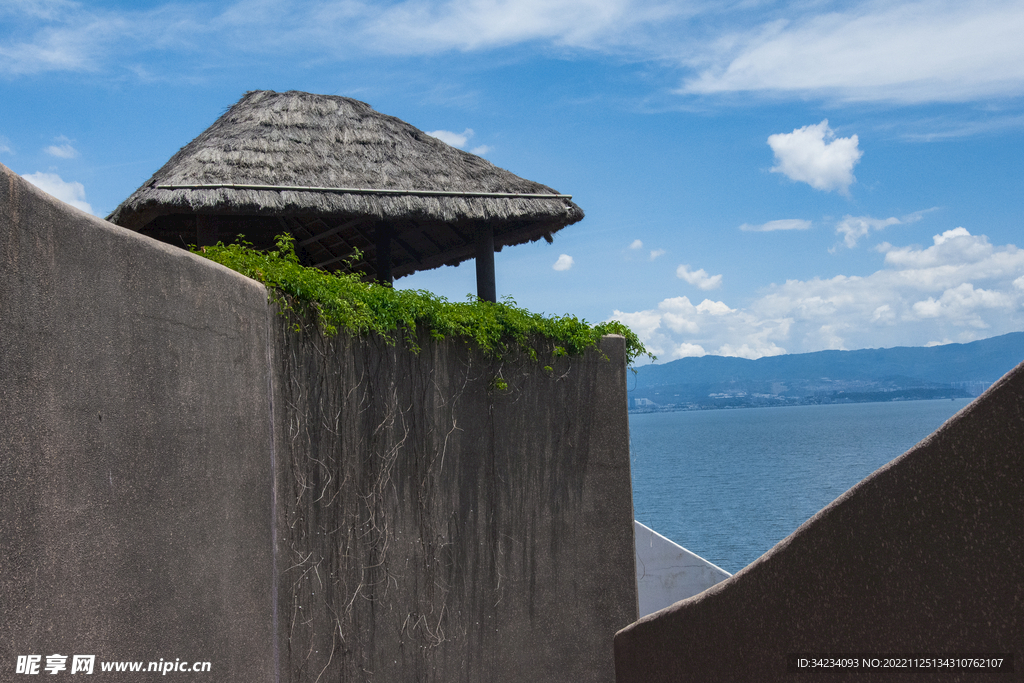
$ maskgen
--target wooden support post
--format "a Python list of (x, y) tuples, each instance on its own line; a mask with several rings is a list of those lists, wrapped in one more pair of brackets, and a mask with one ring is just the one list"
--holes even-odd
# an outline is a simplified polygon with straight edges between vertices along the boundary
[(207, 246), (214, 246), (220, 239), (219, 230), (218, 225), (220, 221), (218, 216), (210, 215), (196, 214), (196, 246), (200, 247)]
[(479, 298), (486, 301), (496, 302), (496, 292), (494, 254), (493, 228), (488, 225), (479, 227), (476, 232), (474, 241), (477, 284), (477, 293)]
[(393, 283), (391, 248), (392, 231), (388, 225), (378, 225), (375, 229), (374, 233), (376, 248), (376, 265), (377, 279), (379, 283), (390, 287)]

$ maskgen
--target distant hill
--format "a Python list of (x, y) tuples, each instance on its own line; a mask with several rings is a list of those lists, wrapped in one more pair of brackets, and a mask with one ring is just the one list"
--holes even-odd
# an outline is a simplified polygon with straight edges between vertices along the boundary
[(975, 342), (928, 347), (904, 347), (847, 351), (827, 351), (766, 357), (755, 360), (716, 356), (685, 358), (659, 365), (641, 366), (629, 381), (630, 410), (695, 409), (727, 407), (968, 397), (977, 395), (1024, 359), (1024, 332), (1016, 332)]

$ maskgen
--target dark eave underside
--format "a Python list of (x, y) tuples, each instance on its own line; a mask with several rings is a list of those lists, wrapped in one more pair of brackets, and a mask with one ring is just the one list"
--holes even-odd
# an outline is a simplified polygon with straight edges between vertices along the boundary
[[(159, 217), (142, 228), (140, 232), (169, 243), (184, 246), (202, 243), (197, 237), (197, 219), (214, 228), (215, 240), (232, 242), (240, 235), (259, 248), (272, 248), (274, 235), (288, 233), (294, 237), (296, 249), (304, 264), (329, 270), (359, 271), (368, 279), (377, 279), (377, 232), (386, 231), (390, 238), (392, 275), (396, 278), (445, 265), (455, 265), (474, 257), (474, 236), (484, 223), (477, 221), (462, 221), (451, 223), (433, 221), (391, 220), (384, 221), (366, 216), (311, 215), (273, 216), (173, 214)], [(493, 225), (495, 248), (551, 238), (551, 234), (562, 227), (556, 221), (546, 225), (535, 220), (507, 220)], [(351, 258), (358, 251), (359, 259)]]

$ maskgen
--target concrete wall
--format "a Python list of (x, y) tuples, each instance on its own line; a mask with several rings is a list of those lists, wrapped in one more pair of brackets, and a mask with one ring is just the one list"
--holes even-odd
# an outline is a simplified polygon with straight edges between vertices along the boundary
[[(0, 667), (0, 680), (12, 680), (18, 655), (93, 654), (100, 660), (210, 660), (213, 674), (196, 675), (195, 681), (274, 681), (271, 425), (266, 294), (263, 287), (212, 263), (96, 219), (53, 199), (0, 165)], [(128, 675), (105, 674), (104, 680), (132, 680)]]
[(684, 599), (691, 597), (730, 577), (729, 573), (635, 520), (634, 529), (636, 556), (636, 569), (639, 616), (644, 617)]
[[(176, 680), (219, 681), (611, 681), (614, 677), (612, 634), (636, 618), (624, 341), (612, 336), (585, 358), (559, 359), (549, 374), (524, 359), (489, 360), (460, 342), (426, 342), (418, 355), (376, 339), (324, 338), (269, 309), (264, 288), (213, 263), (93, 218), (58, 202), (0, 166), (0, 540), (0, 680), (12, 680), (18, 656), (92, 654), (102, 661), (210, 660), (211, 674), (173, 674)], [(139, 680), (138, 674), (101, 673), (107, 680)], [(509, 383), (508, 392), (490, 389), (499, 374)]]
[[(616, 635), (617, 682), (852, 680), (1024, 680), (1024, 375), (1023, 363), (925, 440), (851, 489), (750, 566), (709, 590), (636, 622)], [(787, 674), (787, 655), (797, 653), (929, 654), (1006, 653), (1014, 656), (1014, 673), (958, 671), (898, 672), (827, 670)]]
[[(279, 356), (276, 403), (284, 408), (286, 429), (278, 433), (282, 575), (280, 589), (282, 662), (299, 680), (386, 681), (613, 681), (613, 633), (636, 618), (623, 338), (607, 337), (600, 353), (554, 362), (549, 374), (524, 359), (488, 360), (461, 341), (427, 342), (418, 356), (375, 339), (323, 338), (314, 331), (292, 332), (293, 321), (282, 318), (277, 328)], [(499, 374), (509, 383), (507, 392), (490, 388)]]

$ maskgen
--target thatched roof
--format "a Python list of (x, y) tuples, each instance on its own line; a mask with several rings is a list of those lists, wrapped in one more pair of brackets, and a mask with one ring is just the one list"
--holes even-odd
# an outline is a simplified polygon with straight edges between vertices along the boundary
[(537, 240), (582, 219), (584, 212), (565, 195), (499, 168), (484, 159), (450, 146), (396, 118), (378, 113), (367, 104), (349, 98), (294, 92), (250, 91), (209, 128), (183, 148), (107, 218), (114, 223), (173, 242), (195, 234), (196, 216), (219, 216), (223, 239), (231, 239), (236, 229), (252, 240), (261, 232), (292, 231), (311, 263), (335, 268), (354, 247), (364, 252), (367, 273), (373, 271), (374, 231), (384, 224), (393, 236), (392, 259), (394, 276), (473, 258), (473, 237), (482, 225), (493, 228), (495, 248)]

